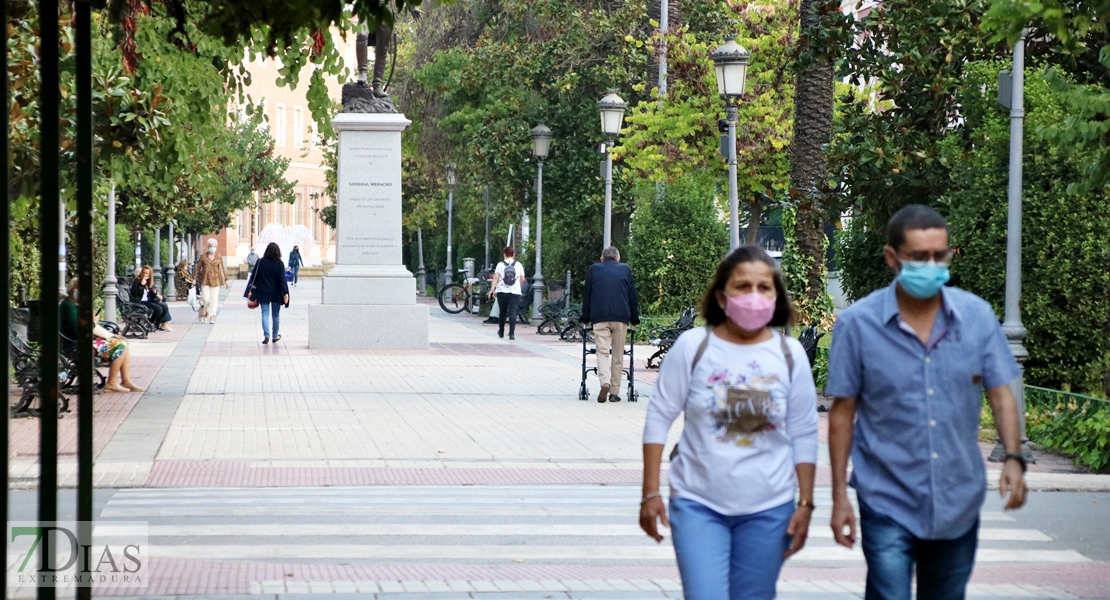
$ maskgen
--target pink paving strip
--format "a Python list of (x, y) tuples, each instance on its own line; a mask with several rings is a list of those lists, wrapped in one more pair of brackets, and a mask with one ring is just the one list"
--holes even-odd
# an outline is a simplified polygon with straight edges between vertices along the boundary
[(273, 467), (253, 468), (249, 462), (234, 461), (157, 461), (146, 484), (150, 487), (256, 487), (398, 485), (600, 484), (641, 484), (643, 472), (638, 469), (562, 469), (461, 468), (287, 467)]
[[(592, 580), (679, 579), (676, 566), (504, 565), (432, 565), (412, 564), (369, 566), (208, 561), (202, 560), (152, 558), (149, 563), (149, 588), (128, 590), (108, 589), (97, 590), (97, 595), (159, 595), (248, 594), (250, 582), (273, 581), (303, 582), (318, 581), (493, 581)], [(1110, 563), (1092, 563), (1080, 565), (1035, 564), (1016, 566), (982, 566), (975, 568), (972, 583), (1052, 586), (1082, 598), (1104, 598), (1110, 583)], [(863, 582), (867, 573), (864, 568), (783, 568), (780, 581), (824, 581)]]
[[(102, 393), (94, 397), (94, 453), (98, 455), (140, 399), (142, 393)], [(9, 424), (9, 456), (15, 460), (38, 459), (40, 423), (37, 418), (12, 419)], [(71, 397), (70, 412), (59, 420), (58, 447), (60, 456), (76, 456), (77, 421), (76, 416), (76, 399)], [(131, 363), (132, 381), (141, 387), (148, 388), (167, 359), (163, 357), (134, 357)]]
[[(639, 485), (642, 481), (642, 471), (638, 469), (596, 469), (540, 468), (530, 469), (497, 467), (483, 468), (300, 467), (253, 467), (247, 461), (156, 461), (146, 485), (152, 487), (291, 487), (385, 485), (513, 485), (552, 484)], [(828, 467), (818, 467), (817, 485), (828, 486), (831, 480)]]
[(338, 355), (361, 356), (444, 356), (449, 355), (507, 357), (540, 357), (535, 353), (512, 345), (448, 343), (432, 343), (428, 350), (368, 349), (309, 349), (306, 342), (291, 340), (271, 345), (263, 345), (260, 338), (258, 342), (206, 342), (203, 351), (204, 356), (256, 356), (279, 355)]

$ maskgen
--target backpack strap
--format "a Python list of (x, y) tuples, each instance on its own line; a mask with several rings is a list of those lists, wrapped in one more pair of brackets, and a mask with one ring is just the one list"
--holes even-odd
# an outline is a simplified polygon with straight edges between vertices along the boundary
[(785, 334), (780, 334), (781, 347), (788, 370), (788, 382), (792, 385), (794, 365), (794, 358), (791, 351), (788, 346)]
[(706, 335), (700, 343), (696, 351), (690, 370), (691, 377), (697, 365), (706, 351), (712, 331), (712, 325), (705, 325)]

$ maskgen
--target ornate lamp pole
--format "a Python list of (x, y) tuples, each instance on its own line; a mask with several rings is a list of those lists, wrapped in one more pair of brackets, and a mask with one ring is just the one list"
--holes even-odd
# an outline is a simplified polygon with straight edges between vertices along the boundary
[(453, 189), (456, 183), (456, 167), (455, 163), (448, 163), (446, 166), (446, 174), (449, 191), (449, 195), (447, 203), (448, 217), (448, 222), (447, 253), (445, 270), (443, 274), (443, 284), (446, 285), (451, 283), (453, 279), (452, 237), (453, 197)]
[(717, 86), (720, 97), (725, 100), (727, 105), (728, 141), (730, 236), (730, 250), (739, 247), (740, 243), (738, 216), (737, 164), (736, 145), (737, 106), (744, 92), (746, 76), (750, 53), (735, 42), (736, 35), (727, 35), (725, 44), (714, 51), (711, 56), (714, 63)]
[(533, 280), (533, 306), (532, 317), (538, 319), (540, 315), (539, 310), (542, 299), (544, 280), (542, 274), (542, 229), (543, 171), (544, 162), (549, 154), (550, 145), (553, 135), (552, 131), (541, 122), (531, 132), (533, 144), (533, 154), (537, 161), (536, 195), (537, 199), (536, 226), (536, 247), (535, 272)]
[(176, 289), (175, 280), (176, 262), (175, 253), (176, 242), (174, 232), (174, 223), (171, 221), (168, 226), (169, 252), (169, 258), (166, 270), (166, 278), (167, 284), (165, 297), (170, 301), (176, 300)]
[[(1010, 76), (1010, 97), (1004, 97), (1000, 88), (999, 99), (1010, 111), (1010, 132), (1006, 269), (1004, 317), (1002, 328), (1009, 342), (1010, 350), (1021, 368), (1022, 374), (1010, 383), (1011, 390), (1017, 402), (1023, 455), (1028, 462), (1035, 462), (1027, 442), (1025, 422), (1024, 365), (1029, 353), (1022, 343), (1028, 332), (1021, 321), (1021, 314), (1022, 214), (1024, 93), (1024, 51), (1028, 30), (1023, 30), (1013, 49), (1013, 70)], [(990, 461), (999, 462), (1004, 460), (1006, 451), (999, 441), (990, 456)]]
[(417, 282), (417, 296), (426, 296), (426, 283), (425, 278), (426, 272), (424, 262), (422, 235), (422, 228), (418, 228), (417, 234), (418, 242), (418, 256), (419, 264), (416, 276)]
[(608, 94), (598, 102), (602, 131), (608, 141), (603, 145), (605, 157), (605, 192), (603, 249), (611, 245), (612, 178), (612, 159), (610, 149), (621, 130), (627, 103), (617, 95), (616, 90), (610, 90)]
[(114, 321), (118, 318), (116, 310), (116, 298), (118, 291), (116, 269), (116, 223), (115, 204), (116, 188), (113, 180), (108, 196), (107, 215), (107, 242), (106, 255), (107, 265), (103, 289), (105, 308), (104, 318), (110, 321)]

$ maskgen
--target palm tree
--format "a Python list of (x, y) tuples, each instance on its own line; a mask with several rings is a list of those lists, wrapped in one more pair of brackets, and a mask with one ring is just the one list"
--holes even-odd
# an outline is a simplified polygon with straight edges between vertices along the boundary
[[(809, 259), (805, 276), (806, 300), (815, 303), (825, 288), (825, 267), (822, 224), (823, 217), (816, 191), (828, 179), (827, 160), (824, 149), (830, 138), (833, 124), (834, 70), (827, 53), (809, 53), (814, 55), (811, 63), (798, 74), (795, 88), (793, 138), (791, 149), (790, 185), (792, 198), (796, 206), (796, 218), (794, 233), (799, 253)], [(800, 0), (800, 43), (804, 51), (822, 23), (822, 10), (829, 10), (828, 0)]]

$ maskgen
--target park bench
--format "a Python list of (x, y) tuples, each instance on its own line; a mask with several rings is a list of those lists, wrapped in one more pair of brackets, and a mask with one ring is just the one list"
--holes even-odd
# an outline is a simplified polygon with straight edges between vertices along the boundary
[(658, 369), (663, 358), (671, 348), (681, 334), (686, 331), (693, 328), (697, 313), (693, 303), (690, 303), (675, 322), (668, 325), (651, 328), (648, 335), (650, 344), (657, 347), (657, 351), (646, 360), (646, 368), (653, 369)]
[(150, 308), (132, 300), (125, 284), (121, 278), (117, 295), (117, 310), (123, 325), (120, 335), (126, 338), (146, 339), (150, 332), (157, 330), (156, 326), (151, 319), (153, 312)]
[[(12, 308), (10, 312), (9, 335), (10, 360), (15, 381), (21, 390), (20, 398), (9, 409), (9, 417), (40, 417), (40, 408), (33, 405), (40, 395), (39, 386), (40, 382), (39, 359), (38, 349), (30, 338), (30, 312), (26, 309)], [(69, 400), (66, 394), (76, 393), (77, 378), (76, 363), (60, 353), (58, 366), (60, 413), (69, 412)]]

